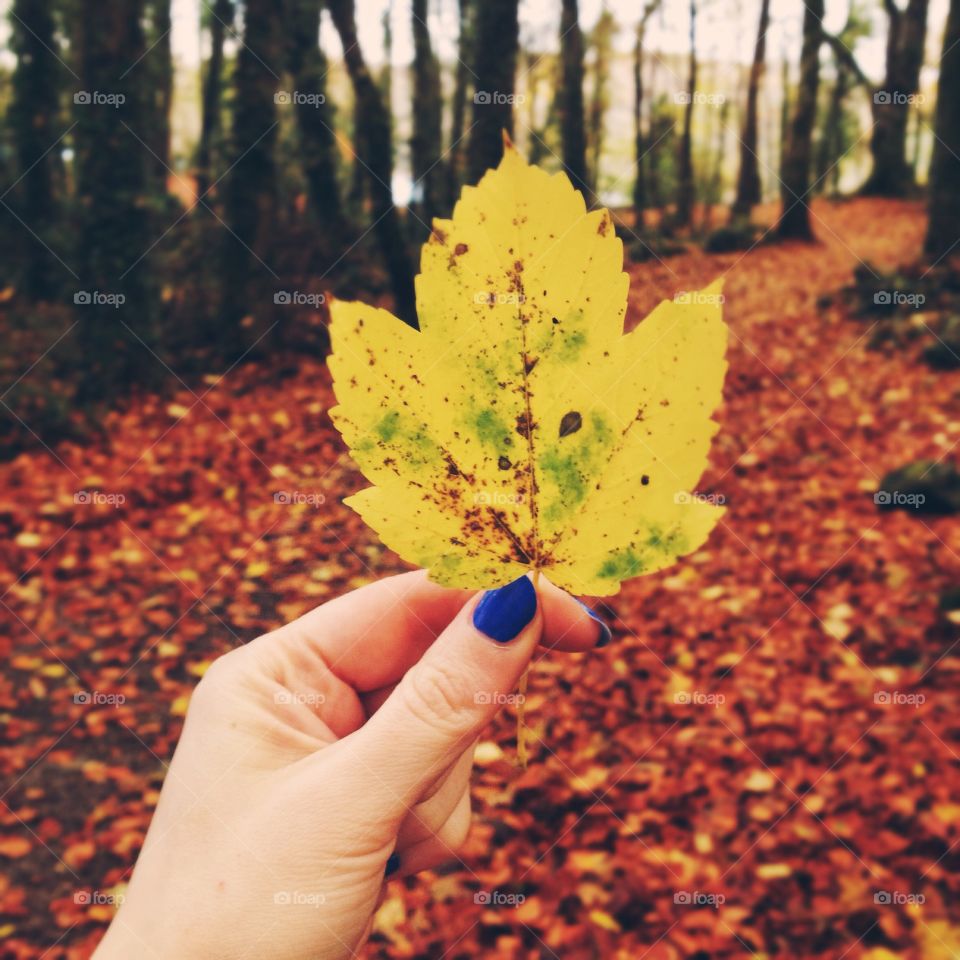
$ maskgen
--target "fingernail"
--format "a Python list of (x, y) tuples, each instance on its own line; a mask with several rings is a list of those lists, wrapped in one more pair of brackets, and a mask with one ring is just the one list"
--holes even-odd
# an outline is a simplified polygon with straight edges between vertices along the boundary
[(612, 631), (605, 621), (591, 608), (586, 604), (578, 599), (577, 601), (581, 607), (585, 610), (598, 626), (598, 638), (595, 644), (595, 648), (601, 648), (606, 646), (612, 640)]
[(394, 852), (388, 858), (385, 869), (385, 876), (388, 877), (396, 873), (400, 865), (400, 859), (398, 854)]
[(532, 583), (527, 576), (522, 576), (508, 585), (486, 592), (474, 610), (473, 617), (474, 626), (480, 631), (497, 642), (505, 643), (515, 638), (534, 617), (537, 607), (537, 595)]

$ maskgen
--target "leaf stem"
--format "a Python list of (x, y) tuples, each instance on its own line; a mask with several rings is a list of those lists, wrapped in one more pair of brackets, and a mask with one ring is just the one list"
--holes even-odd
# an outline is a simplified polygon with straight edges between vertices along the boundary
[[(525, 700), (528, 688), (528, 681), (530, 670), (529, 664), (525, 669), (518, 684), (517, 719), (517, 764), (521, 769), (526, 770), (528, 763), (528, 757), (526, 737), (528, 727), (525, 722)], [(535, 566), (532, 569), (532, 581), (535, 591), (539, 584), (540, 572), (539, 567)]]

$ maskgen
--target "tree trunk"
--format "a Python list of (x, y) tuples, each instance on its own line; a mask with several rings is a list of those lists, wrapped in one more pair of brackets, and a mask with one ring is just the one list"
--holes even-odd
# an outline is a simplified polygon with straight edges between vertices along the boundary
[(823, 40), (822, 27), (824, 0), (805, 0), (799, 86), (796, 106), (790, 130), (789, 142), (784, 160), (781, 178), (782, 213), (776, 227), (776, 234), (781, 239), (813, 239), (808, 203), (813, 130), (815, 121), (819, 80), (819, 49)]
[(605, 116), (609, 99), (608, 93), (612, 40), (617, 28), (612, 15), (604, 7), (592, 33), (592, 44), (594, 48), (593, 75), (594, 80), (589, 112), (588, 140), (590, 149), (589, 178), (590, 188), (590, 202), (596, 202), (600, 183), (600, 166), (603, 150)]
[(760, 83), (764, 72), (766, 49), (766, 34), (769, 23), (769, 0), (762, 0), (755, 49), (749, 77), (745, 118), (741, 139), (740, 164), (735, 201), (731, 212), (733, 218), (749, 219), (752, 208), (760, 202), (762, 192), (758, 159), (758, 107)]
[(960, 96), (956, 95), (960, 87), (960, 0), (951, 0), (944, 35), (935, 119), (936, 136), (930, 170), (930, 191), (928, 228), (925, 240), (925, 253), (935, 263), (952, 252), (957, 253), (960, 236)]
[[(238, 53), (234, 74), (234, 84), (231, 162), (225, 190), (227, 230), (225, 234), (223, 314), (235, 347), (242, 352), (248, 337), (255, 341), (264, 334), (267, 319), (274, 315), (273, 296), (276, 292), (276, 279), (268, 266), (271, 253), (271, 238), (275, 234), (278, 209), (274, 152), (277, 138), (276, 94), (282, 69), (282, 50), (281, 25), (271, 0), (245, 0), (243, 43)], [(245, 336), (239, 322), (248, 314), (257, 319), (256, 325)]]
[(15, 186), (12, 205), (27, 228), (18, 231), (22, 239), (23, 271), (19, 281), (23, 292), (33, 300), (56, 296), (56, 282), (62, 279), (63, 268), (48, 248), (51, 244), (50, 231), (57, 221), (59, 183), (61, 179), (60, 150), (54, 146), (62, 132), (59, 116), (59, 96), (62, 77), (54, 20), (49, 4), (43, 0), (15, 0), (11, 17), (11, 46), (18, 59), (12, 78), (12, 98), (8, 119), (13, 146), (16, 152)]
[(219, 140), (221, 129), (224, 44), (226, 29), (234, 21), (234, 10), (232, 0), (215, 0), (209, 19), (209, 29), (211, 50), (206, 73), (203, 79), (201, 128), (197, 156), (197, 195), (200, 200), (208, 193), (214, 180), (214, 170), (220, 168), (219, 158), (214, 159), (215, 150), (219, 155)]
[(843, 126), (844, 116), (843, 105), (847, 90), (847, 72), (841, 63), (837, 63), (837, 74), (831, 93), (820, 141), (816, 169), (816, 183), (818, 192), (836, 193), (837, 189), (840, 158), (843, 152)]
[(172, 25), (171, 18), (171, 0), (150, 0), (148, 5), (149, 21), (149, 31), (146, 37), (147, 54), (144, 58), (149, 78), (148, 97), (150, 101), (151, 120), (147, 131), (150, 135), (148, 141), (152, 155), (148, 162), (156, 193), (161, 196), (167, 194), (167, 180), (171, 165), (171, 123), (170, 119), (173, 96), (174, 75), (171, 40)]
[(646, 143), (643, 131), (643, 119), (644, 85), (643, 80), (645, 31), (648, 21), (659, 6), (661, 0), (648, 0), (641, 16), (637, 24), (633, 63), (634, 97), (634, 135), (635, 157), (635, 177), (633, 193), (633, 201), (636, 232), (642, 232), (644, 225), (644, 211), (647, 204), (646, 176), (645, 165)]
[(441, 214), (441, 196), (445, 179), (442, 163), (442, 91), (439, 64), (433, 51), (427, 22), (428, 12), (428, 0), (412, 0), (412, 28), (414, 43), (413, 84), (413, 134), (411, 140), (411, 162), (414, 184), (411, 211), (419, 222), (414, 225), (413, 234), (421, 240), (429, 233), (433, 218)]
[(156, 237), (149, 214), (147, 162), (150, 156), (141, 143), (145, 138), (145, 70), (129, 68), (144, 56), (143, 0), (118, 0), (106, 6), (97, 0), (80, 0), (73, 32), (81, 93), (75, 94), (74, 119), (75, 170), (78, 219), (76, 262), (81, 272), (74, 295), (84, 377), (79, 393), (83, 400), (102, 400), (135, 383), (145, 386), (158, 379), (162, 367), (152, 352), (156, 344), (155, 303), (148, 252)]
[(690, 0), (690, 15), (689, 38), (690, 45), (688, 79), (688, 86), (686, 94), (683, 129), (679, 147), (678, 166), (678, 182), (677, 205), (675, 221), (678, 226), (688, 226), (691, 222), (694, 200), (694, 180), (692, 158), (692, 121), (697, 79), (697, 62), (695, 46), (695, 35), (697, 8), (695, 0)]
[(633, 61), (634, 99), (634, 136), (635, 176), (633, 192), (634, 222), (635, 228), (638, 233), (642, 232), (644, 225), (644, 213), (646, 206), (645, 173), (644, 164), (646, 148), (643, 130), (643, 55), (645, 23), (642, 19), (637, 25)]
[(447, 155), (446, 171), (447, 175), (447, 196), (448, 206), (451, 210), (458, 197), (463, 178), (463, 146), (467, 96), (470, 86), (470, 64), (473, 60), (472, 43), (473, 28), (472, 23), (473, 9), (470, 0), (459, 0), (459, 30), (457, 63), (451, 109), (451, 120), (450, 143)]
[(310, 209), (318, 222), (334, 230), (343, 226), (343, 214), (337, 177), (337, 148), (334, 130), (334, 110), (327, 97), (326, 82), (328, 62), (318, 43), (322, 0), (289, 0), (289, 65), (295, 86), (295, 110), (301, 158), (307, 183)]
[(781, 97), (779, 127), (779, 137), (778, 168), (780, 176), (782, 176), (786, 159), (787, 149), (787, 143), (789, 138), (790, 116), (791, 105), (790, 100), (790, 72), (786, 49), (781, 50)]
[(393, 164), (390, 116), (362, 55), (357, 36), (353, 0), (328, 0), (328, 6), (343, 47), (345, 61), (364, 126), (358, 145), (361, 150), (360, 157), (368, 174), (367, 187), (371, 200), (373, 225), (391, 281), (397, 314), (411, 325), (415, 325), (415, 300), (412, 269), (392, 191)]
[(587, 197), (586, 141), (584, 123), (584, 101), (583, 97), (584, 67), (583, 38), (579, 23), (578, 0), (563, 0), (560, 22), (561, 80), (557, 95), (558, 106), (561, 128), (564, 167), (574, 186)]
[(905, 196), (913, 186), (913, 176), (906, 154), (906, 135), (910, 109), (919, 88), (919, 78), (923, 60), (928, 0), (910, 0), (905, 10), (901, 11), (893, 0), (885, 0), (889, 21), (884, 88), (873, 92), (872, 108), (874, 123), (871, 141), (873, 168), (862, 190), (866, 195)]
[(468, 151), (468, 180), (475, 184), (487, 170), (498, 165), (503, 155), (502, 131), (513, 134), (513, 109), (515, 78), (519, 41), (518, 0), (482, 0), (477, 6), (474, 64), (475, 89), (473, 113), (473, 122)]

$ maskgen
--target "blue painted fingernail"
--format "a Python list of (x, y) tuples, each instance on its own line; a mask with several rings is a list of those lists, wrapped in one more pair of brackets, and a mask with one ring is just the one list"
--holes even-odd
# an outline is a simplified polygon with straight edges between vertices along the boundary
[(394, 852), (388, 858), (385, 869), (385, 876), (388, 877), (396, 873), (400, 865), (400, 859), (398, 854)]
[(537, 607), (537, 597), (535, 588), (527, 576), (522, 576), (508, 585), (486, 592), (474, 610), (473, 619), (474, 626), (480, 631), (497, 642), (505, 643), (515, 638), (534, 617)]
[(589, 606), (578, 599), (578, 604), (585, 610), (598, 626), (598, 638), (595, 644), (595, 648), (601, 648), (609, 644), (612, 638), (612, 631), (606, 622)]

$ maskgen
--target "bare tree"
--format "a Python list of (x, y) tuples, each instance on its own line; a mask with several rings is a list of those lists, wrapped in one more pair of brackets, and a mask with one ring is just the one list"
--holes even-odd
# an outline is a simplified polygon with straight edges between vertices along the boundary
[(516, 69), (519, 46), (518, 0), (482, 0), (477, 6), (474, 64), (475, 86), (473, 120), (468, 153), (468, 179), (473, 183), (477, 182), (486, 170), (497, 166), (503, 154), (502, 130), (513, 134), (513, 107)]
[(643, 79), (645, 34), (648, 22), (660, 5), (661, 0), (648, 0), (637, 24), (633, 62), (634, 102), (635, 179), (633, 193), (633, 202), (636, 227), (638, 231), (642, 229), (647, 200), (645, 163), (647, 144), (643, 129), (644, 86)]
[(562, 0), (560, 25), (561, 75), (557, 93), (557, 101), (561, 127), (564, 167), (574, 186), (588, 196), (587, 189), (586, 141), (584, 122), (584, 100), (583, 95), (584, 69), (583, 38), (580, 26), (577, 0)]
[(415, 199), (410, 206), (420, 223), (415, 226), (415, 234), (425, 236), (434, 217), (440, 215), (441, 195), (445, 178), (441, 163), (442, 151), (442, 96), (439, 64), (433, 51), (427, 22), (428, 12), (428, 0), (411, 0), (412, 28), (414, 43), (413, 86), (413, 131), (411, 141), (411, 159)]
[(804, 0), (803, 37), (801, 55), (799, 88), (781, 173), (781, 189), (782, 211), (776, 227), (776, 235), (781, 239), (813, 239), (808, 203), (813, 131), (816, 117), (817, 95), (819, 83), (819, 52), (823, 39), (822, 22), (825, 0)]
[(60, 135), (59, 96), (63, 78), (52, 9), (44, 0), (16, 0), (12, 8), (11, 25), (11, 42), (18, 59), (12, 80), (13, 97), (7, 118), (16, 152), (15, 210), (32, 234), (22, 233), (24, 265), (21, 281), (24, 292), (33, 299), (42, 299), (54, 293), (51, 279), (62, 270), (48, 249), (49, 232), (59, 215), (61, 170), (59, 166), (59, 152), (50, 148)]
[(925, 242), (925, 253), (934, 263), (957, 251), (960, 241), (960, 98), (956, 95), (960, 87), (960, 0), (951, 0), (944, 35), (939, 81), (935, 125), (936, 135), (930, 173), (929, 221)]
[[(147, 385), (158, 379), (161, 368), (151, 352), (157, 346), (156, 293), (148, 252), (155, 238), (147, 203), (151, 182), (147, 167), (149, 153), (142, 147), (150, 116), (144, 65), (144, 0), (118, 0), (105, 6), (95, 0), (83, 0), (75, 6), (71, 37), (82, 91), (108, 91), (119, 98), (119, 117), (82, 99), (75, 100), (74, 119), (75, 170), (78, 217), (76, 261), (84, 291), (107, 291), (125, 298), (120, 310), (91, 300), (76, 300), (83, 374), (80, 396), (85, 400), (100, 400), (133, 383)], [(131, 62), (140, 62), (140, 68), (129, 69)]]
[(366, 64), (358, 40), (353, 0), (328, 0), (328, 6), (342, 45), (346, 65), (363, 124), (363, 133), (357, 142), (358, 158), (367, 172), (367, 187), (371, 201), (373, 227), (390, 277), (398, 315), (408, 323), (415, 324), (415, 300), (412, 269), (392, 191), (393, 157), (390, 115)]
[(694, 179), (692, 157), (692, 123), (697, 81), (696, 32), (697, 0), (690, 0), (689, 9), (689, 66), (682, 135), (679, 143), (677, 200), (675, 221), (678, 226), (687, 226), (691, 223), (694, 200)]
[(470, 85), (470, 64), (473, 59), (472, 41), (473, 31), (472, 23), (474, 6), (472, 0), (459, 0), (458, 6), (459, 16), (459, 31), (457, 61), (451, 109), (450, 143), (447, 153), (446, 171), (447, 175), (447, 205), (452, 208), (458, 196), (463, 176), (463, 143), (465, 136), (466, 103)]
[(883, 0), (889, 21), (886, 51), (885, 76), (882, 87), (876, 88), (862, 70), (847, 45), (839, 37), (825, 33), (824, 38), (831, 46), (838, 57), (871, 94), (874, 125), (871, 138), (872, 170), (862, 189), (867, 194), (889, 196), (903, 196), (911, 190), (914, 184), (913, 172), (906, 154), (907, 129), (910, 110), (919, 89), (920, 71), (922, 67), (929, 0), (910, 0), (902, 11), (894, 0)]
[(234, 76), (231, 164), (226, 183), (226, 221), (230, 228), (224, 236), (223, 311), (235, 336), (234, 353), (246, 348), (246, 336), (239, 322), (249, 314), (263, 322), (272, 310), (269, 272), (264, 265), (269, 259), (277, 216), (276, 164), (274, 158), (277, 130), (275, 96), (282, 71), (283, 49), (280, 27), (271, 0), (245, 0), (243, 42), (238, 53)]
[(203, 4), (201, 8), (208, 21), (210, 44), (210, 54), (202, 84), (202, 115), (197, 157), (197, 194), (202, 198), (208, 191), (213, 181), (213, 172), (215, 167), (214, 152), (217, 148), (221, 129), (224, 50), (225, 35), (234, 18), (234, 8), (232, 0), (216, 0), (211, 8)]
[(741, 138), (740, 163), (736, 196), (731, 212), (733, 218), (749, 218), (753, 206), (760, 202), (761, 196), (758, 156), (758, 106), (760, 83), (765, 69), (766, 35), (769, 25), (769, 14), (770, 0), (761, 0), (761, 7), (753, 58), (748, 83), (746, 110)]
[(595, 201), (599, 187), (600, 164), (603, 151), (605, 115), (609, 105), (609, 85), (613, 38), (616, 31), (616, 22), (608, 9), (603, 5), (597, 22), (591, 34), (591, 44), (593, 48), (593, 61), (592, 66), (593, 82), (588, 115), (588, 139), (590, 155), (589, 180), (592, 196)]
[(333, 109), (326, 94), (327, 59), (319, 44), (319, 34), (322, 0), (288, 0), (288, 63), (299, 97), (295, 106), (301, 160), (306, 179), (310, 209), (317, 221), (335, 229), (343, 225), (343, 213), (337, 177), (337, 149), (334, 128)]

